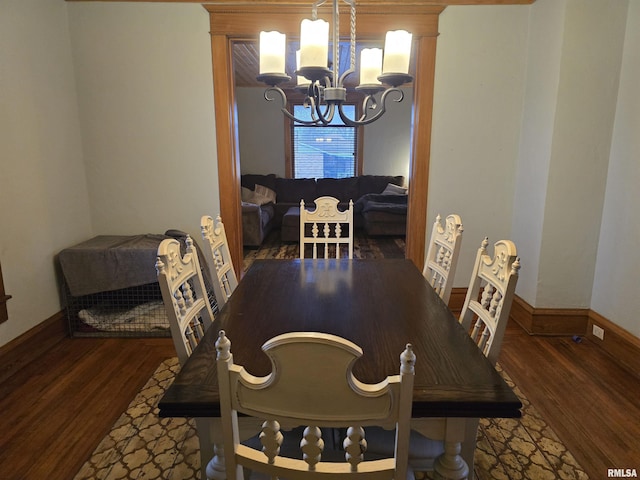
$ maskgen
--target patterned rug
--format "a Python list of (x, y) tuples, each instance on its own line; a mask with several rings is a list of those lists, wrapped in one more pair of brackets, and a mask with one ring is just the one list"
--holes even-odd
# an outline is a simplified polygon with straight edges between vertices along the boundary
[[(160, 479), (167, 480), (200, 479), (199, 445), (193, 421), (179, 418), (158, 418), (157, 403), (179, 369), (176, 357), (163, 362), (114, 425), (111, 431), (100, 443), (76, 476), (74, 480), (107, 480)], [(475, 475), (479, 480), (518, 480), (589, 479), (573, 456), (505, 372), (498, 366), (499, 371), (523, 403), (523, 416), (519, 419), (481, 419), (475, 461)]]
[[(357, 229), (354, 235), (354, 242), (353, 257), (358, 259), (375, 258), (404, 258), (405, 246), (405, 241), (404, 237), (369, 237)], [(258, 249), (245, 248), (244, 253), (244, 270), (247, 271), (254, 259), (290, 259), (299, 257), (299, 243), (295, 242), (289, 243), (280, 243), (280, 230), (274, 230), (267, 235), (262, 244)], [(346, 252), (342, 255), (346, 256)]]

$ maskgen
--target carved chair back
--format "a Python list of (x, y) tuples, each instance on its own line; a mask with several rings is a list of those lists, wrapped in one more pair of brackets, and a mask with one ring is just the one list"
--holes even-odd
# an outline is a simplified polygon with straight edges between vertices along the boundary
[(438, 215), (434, 223), (423, 271), (423, 275), (445, 303), (449, 302), (454, 277), (461, 246), (463, 229), (462, 222), (459, 216), (454, 213), (446, 217), (444, 226), (442, 225), (440, 215)]
[[(342, 479), (364, 477), (385, 480), (406, 479), (415, 358), (410, 344), (400, 356), (400, 375), (391, 375), (378, 384), (364, 384), (353, 377), (352, 366), (363, 353), (358, 346), (347, 340), (333, 335), (311, 332), (296, 332), (283, 334), (269, 340), (261, 347), (271, 360), (273, 371), (265, 377), (255, 377), (233, 361), (230, 341), (221, 329), (216, 344), (221, 413), (228, 480), (242, 480), (242, 466), (275, 478), (299, 479), (320, 477)], [(375, 425), (396, 429), (394, 454), (390, 457), (374, 460), (366, 458), (366, 428)], [(237, 419), (238, 412), (264, 419), (258, 449), (240, 443)], [(347, 428), (341, 460), (333, 462), (323, 460), (325, 451), (321, 428)], [(301, 431), (303, 426), (302, 438), (297, 437), (293, 443), (297, 455), (286, 456), (287, 438)]]
[[(191, 237), (186, 236), (186, 254), (182, 256), (179, 242), (174, 239), (163, 240), (159, 246), (156, 264), (157, 275), (170, 327), (174, 345), (180, 364), (184, 364), (213, 322), (214, 318), (205, 285), (196, 248)], [(196, 428), (200, 444), (201, 464), (201, 477), (207, 479), (207, 468), (214, 455), (212, 436), (214, 422), (208, 418), (195, 418)]]
[(339, 199), (329, 196), (323, 196), (315, 200), (315, 210), (307, 210), (303, 199), (300, 203), (300, 258), (305, 258), (305, 245), (312, 244), (312, 258), (318, 258), (318, 245), (324, 246), (324, 258), (330, 258), (330, 250), (335, 250), (335, 258), (341, 258), (340, 250), (343, 245), (347, 246), (349, 259), (353, 258), (353, 201), (349, 200), (349, 208), (345, 211), (338, 210)]
[(520, 266), (520, 260), (517, 253), (515, 244), (509, 240), (501, 240), (495, 243), (493, 259), (487, 252), (488, 238), (485, 238), (478, 250), (470, 283), (460, 317), (460, 322), (490, 361), (495, 364), (497, 360), (512, 304)]
[(237, 286), (238, 282), (236, 274), (233, 265), (230, 253), (224, 225), (219, 214), (214, 222), (213, 217), (204, 215), (201, 219), (201, 232), (206, 245), (205, 252), (213, 280), (215, 297), (218, 304), (218, 308), (222, 308)]
[(180, 243), (174, 239), (166, 239), (161, 242), (158, 249), (156, 265), (157, 275), (176, 351), (181, 365), (186, 361), (203, 336), (205, 331), (213, 322), (213, 314), (206, 290), (195, 246), (191, 237), (186, 236), (186, 253), (182, 257)]

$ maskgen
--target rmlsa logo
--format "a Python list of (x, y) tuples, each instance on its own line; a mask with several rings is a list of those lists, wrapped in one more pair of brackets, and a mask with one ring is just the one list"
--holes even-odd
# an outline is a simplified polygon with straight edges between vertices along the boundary
[(637, 478), (637, 473), (636, 469), (625, 469), (619, 468), (621, 469), (608, 469), (608, 477), (619, 478)]

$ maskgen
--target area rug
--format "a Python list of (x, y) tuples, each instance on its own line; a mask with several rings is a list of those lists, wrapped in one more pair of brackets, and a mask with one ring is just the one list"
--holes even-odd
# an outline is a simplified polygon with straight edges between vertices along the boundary
[[(356, 231), (354, 235), (354, 242), (353, 257), (357, 259), (378, 258), (404, 258), (405, 254), (405, 241), (404, 237), (369, 237), (360, 231)], [(280, 231), (276, 230), (267, 235), (260, 247), (256, 249), (246, 248), (244, 252), (244, 263), (243, 267), (245, 271), (249, 268), (252, 262), (256, 259), (286, 259), (299, 258), (299, 242), (282, 243), (280, 240)]]
[[(172, 358), (163, 362), (131, 403), (77, 474), (75, 480), (144, 480), (160, 479), (167, 480), (200, 479), (199, 445), (193, 421), (180, 418), (159, 418), (157, 404), (179, 369), (177, 358)], [(523, 403), (522, 419), (481, 419), (475, 458), (475, 476), (480, 480), (519, 480), (588, 479), (587, 475), (554, 432), (513, 382), (505, 371), (498, 366), (498, 370)]]

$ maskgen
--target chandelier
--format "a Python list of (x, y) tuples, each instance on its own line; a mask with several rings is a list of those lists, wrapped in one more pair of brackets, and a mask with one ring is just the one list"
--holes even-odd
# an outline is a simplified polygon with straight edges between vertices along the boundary
[(310, 120), (297, 118), (286, 109), (287, 100), (285, 92), (277, 85), (292, 80), (285, 72), (286, 35), (275, 31), (260, 33), (260, 73), (256, 79), (270, 86), (264, 93), (265, 100), (272, 101), (279, 96), (282, 102), (281, 110), (285, 116), (302, 125), (323, 126), (331, 123), (336, 112), (347, 126), (357, 126), (369, 124), (380, 118), (385, 112), (388, 97), (399, 103), (405, 96), (398, 87), (413, 80), (412, 76), (408, 74), (412, 35), (402, 30), (387, 32), (384, 50), (377, 48), (362, 49), (360, 60), (360, 84), (354, 89), (364, 95), (361, 118), (352, 120), (343, 111), (343, 104), (346, 100), (347, 91), (344, 85), (345, 78), (355, 72), (356, 57), (355, 0), (342, 0), (350, 6), (350, 67), (339, 76), (339, 21), (338, 0), (333, 0), (332, 59), (331, 66), (328, 57), (329, 23), (317, 18), (317, 9), (327, 1), (319, 0), (312, 5), (312, 18), (301, 21), (300, 49), (297, 53), (297, 84), (295, 88), (305, 95), (303, 105), (310, 110)]

